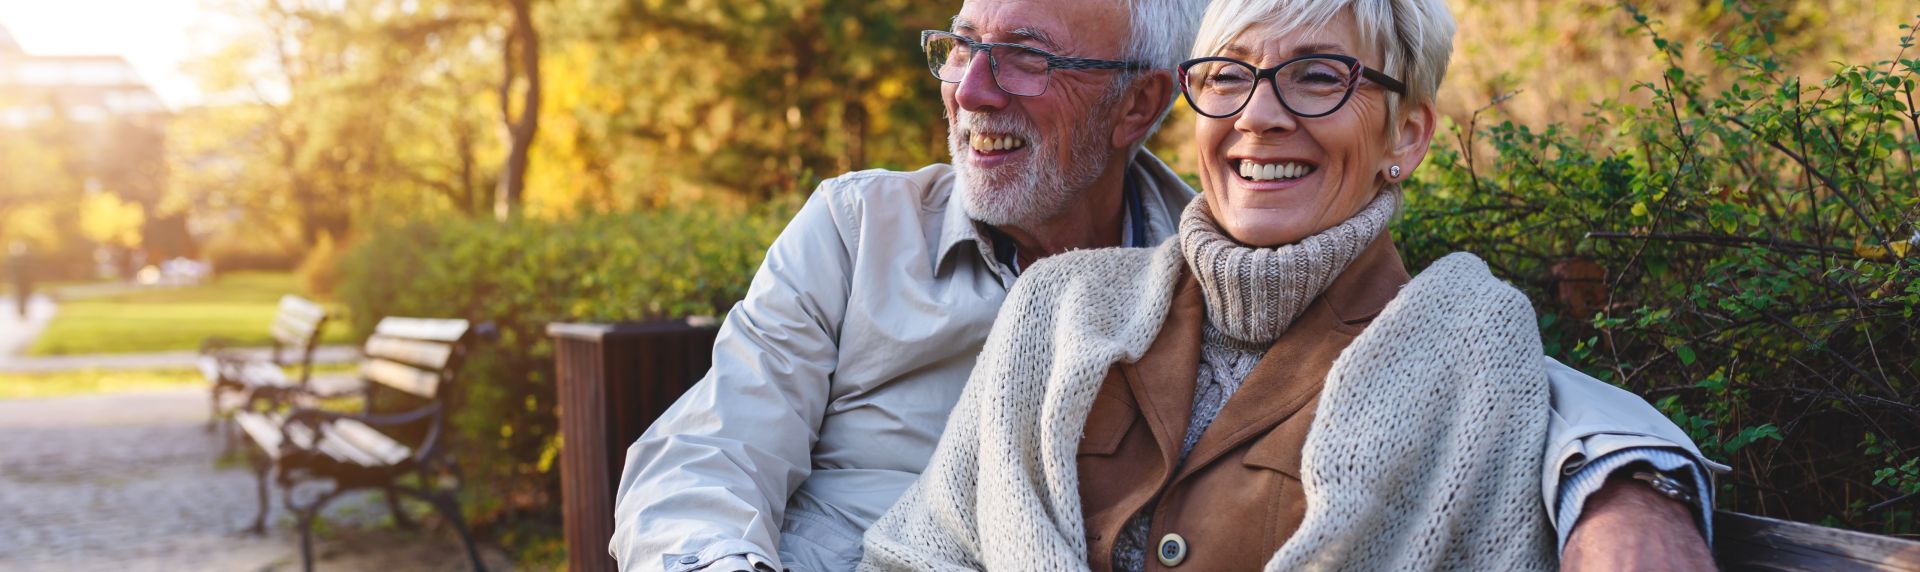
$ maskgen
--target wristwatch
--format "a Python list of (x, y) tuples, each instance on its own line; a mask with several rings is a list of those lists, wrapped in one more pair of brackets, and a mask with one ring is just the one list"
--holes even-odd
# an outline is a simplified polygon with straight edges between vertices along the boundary
[(1632, 473), (1631, 478), (1645, 482), (1657, 492), (1679, 502), (1689, 504), (1694, 503), (1695, 493), (1692, 486), (1686, 484), (1663, 473), (1647, 470), (1640, 470)]

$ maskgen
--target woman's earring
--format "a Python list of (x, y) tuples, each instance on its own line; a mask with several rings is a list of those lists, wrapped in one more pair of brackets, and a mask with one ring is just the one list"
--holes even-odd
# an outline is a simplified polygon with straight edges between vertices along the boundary
[(1394, 166), (1390, 166), (1388, 173), (1390, 178), (1394, 179), (1398, 179), (1401, 174), (1401, 167), (1397, 165), (1392, 165)]

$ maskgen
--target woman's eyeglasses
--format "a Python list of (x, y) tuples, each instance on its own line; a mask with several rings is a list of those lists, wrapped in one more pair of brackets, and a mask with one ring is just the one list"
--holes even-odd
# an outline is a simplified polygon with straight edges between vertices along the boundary
[(1273, 67), (1262, 69), (1234, 58), (1212, 57), (1192, 59), (1180, 64), (1178, 78), (1183, 92), (1192, 108), (1201, 115), (1213, 118), (1227, 118), (1240, 113), (1251, 100), (1259, 81), (1267, 80), (1283, 107), (1296, 116), (1308, 118), (1327, 116), (1338, 110), (1348, 101), (1363, 78), (1396, 93), (1405, 94), (1406, 87), (1402, 82), (1360, 64), (1357, 59), (1345, 55), (1313, 54), (1290, 59)]

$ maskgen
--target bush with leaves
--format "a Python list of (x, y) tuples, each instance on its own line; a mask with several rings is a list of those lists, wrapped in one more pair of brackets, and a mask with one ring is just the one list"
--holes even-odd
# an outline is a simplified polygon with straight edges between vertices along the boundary
[(381, 317), (394, 315), (457, 318), (494, 323), (500, 332), (498, 341), (476, 345), (458, 380), (453, 420), (458, 458), (465, 469), (467, 504), (480, 523), (509, 526), (494, 532), (508, 537), (521, 527), (558, 524), (557, 426), (552, 348), (544, 330), (551, 321), (620, 322), (721, 314), (743, 295), (767, 245), (798, 208), (798, 200), (782, 200), (750, 209), (681, 207), (640, 213), (590, 215), (566, 220), (519, 220), (506, 223), (466, 219), (418, 223), (374, 233), (344, 253), (338, 297), (350, 307), (354, 331), (364, 337)]
[(1735, 467), (1718, 490), (1721, 508), (1887, 533), (1913, 534), (1920, 489), (1920, 276), (1920, 112), (1914, 105), (1920, 50), (1914, 47), (1914, 21), (1900, 24), (1904, 37), (1892, 59), (1865, 64), (1835, 64), (1828, 78), (1790, 76), (1772, 46), (1779, 13), (1744, 2), (1727, 0), (1730, 31), (1689, 48), (1661, 37), (1661, 23), (1628, 8), (1666, 72), (1639, 85), (1651, 103), (1602, 103), (1581, 127), (1479, 126), (1479, 117), (1453, 128), (1452, 142), (1437, 149), (1411, 190), (1397, 233), (1414, 269), (1452, 250), (1474, 251), (1536, 299), (1548, 352), (1594, 375), (1650, 398), (1714, 458)]

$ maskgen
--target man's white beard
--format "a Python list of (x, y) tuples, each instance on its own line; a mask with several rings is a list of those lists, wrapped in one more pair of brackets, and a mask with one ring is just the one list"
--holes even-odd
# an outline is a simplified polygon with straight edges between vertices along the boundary
[[(956, 190), (963, 194), (963, 203), (970, 218), (990, 225), (1033, 228), (1061, 214), (1105, 171), (1110, 155), (1098, 120), (1106, 117), (1108, 104), (1102, 101), (1071, 134), (1069, 157), (1062, 161), (1048, 142), (1043, 140), (1029, 123), (1009, 116), (977, 114), (957, 109), (958, 118), (950, 128), (949, 139), (950, 152), (955, 170)], [(1027, 140), (1028, 156), (1022, 161), (983, 170), (970, 161), (969, 133), (1008, 134)]]

